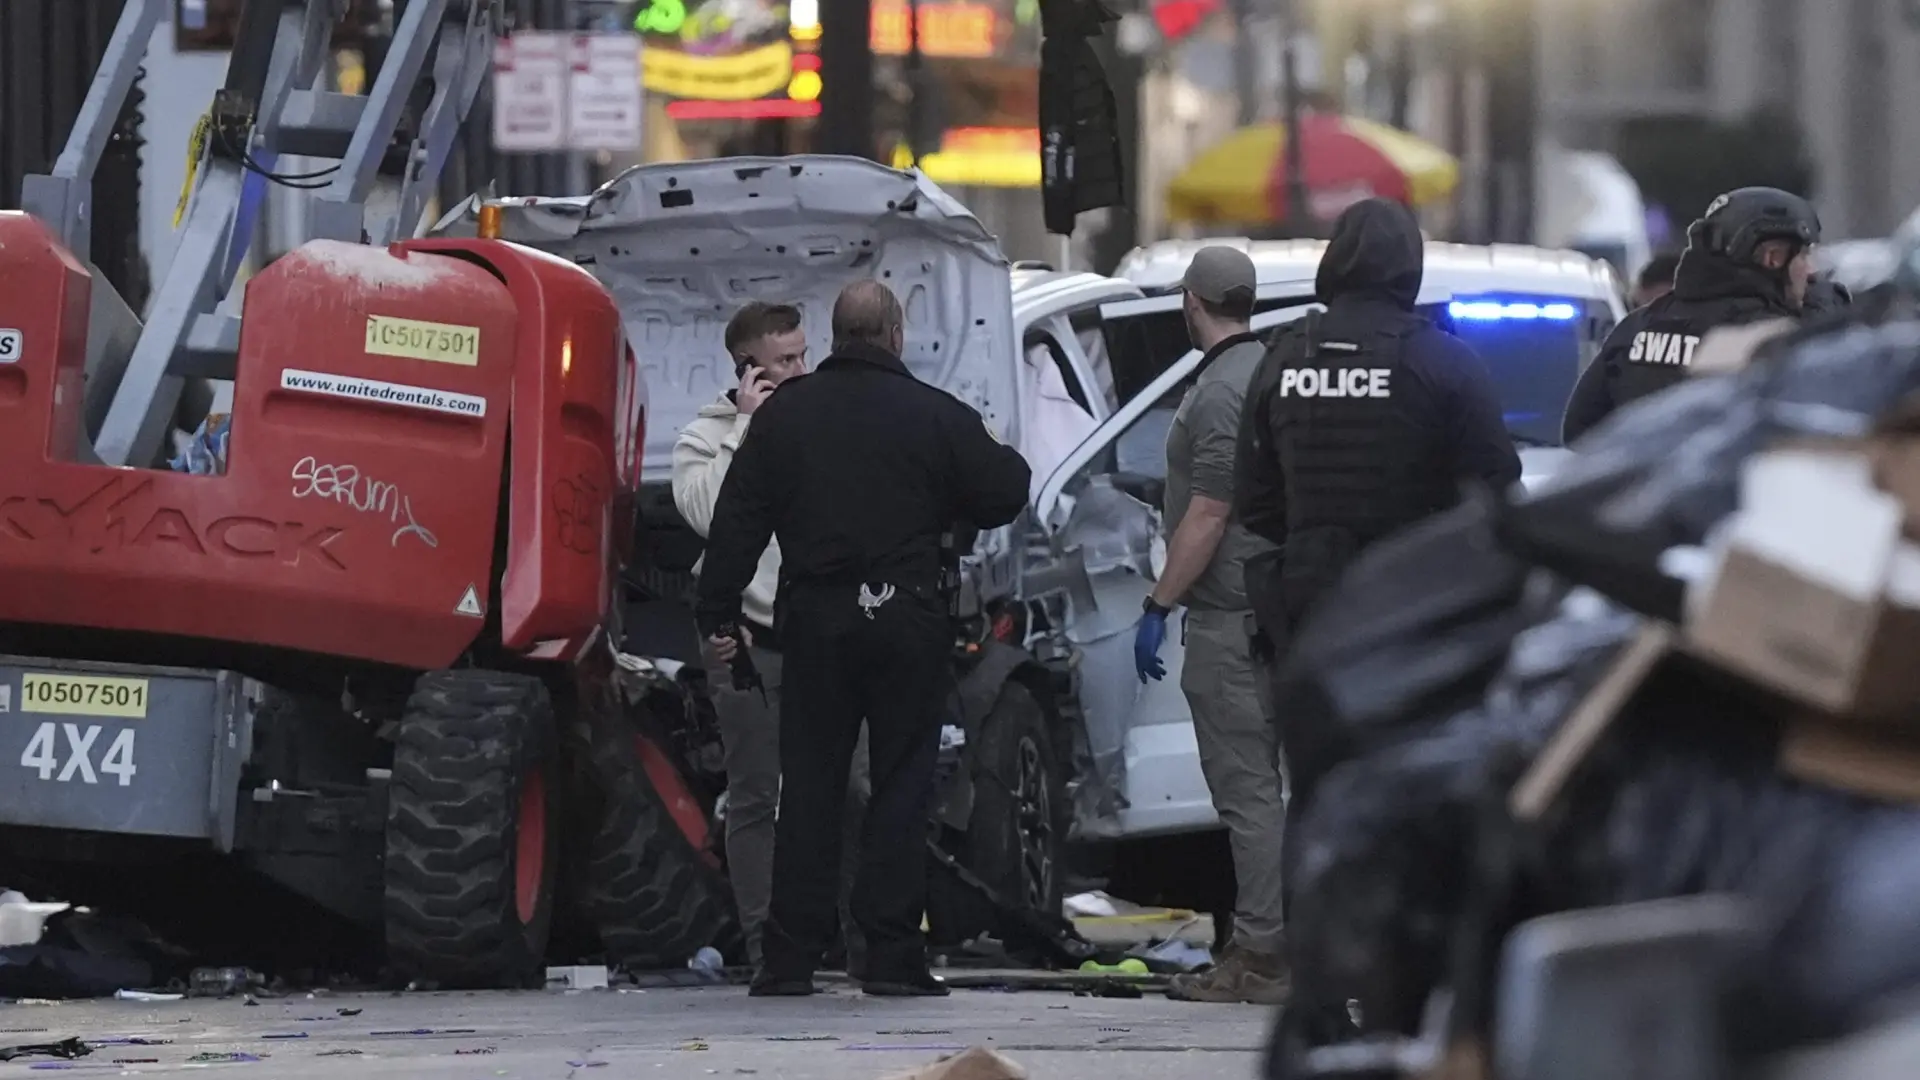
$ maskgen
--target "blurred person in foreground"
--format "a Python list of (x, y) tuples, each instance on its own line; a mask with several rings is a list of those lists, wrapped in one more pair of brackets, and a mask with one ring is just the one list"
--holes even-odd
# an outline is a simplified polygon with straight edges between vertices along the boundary
[(1820, 238), (1820, 222), (1811, 204), (1797, 195), (1774, 188), (1755, 187), (1736, 190), (1718, 197), (1688, 229), (1688, 243), (1675, 273), (1672, 292), (1629, 314), (1614, 330), (1572, 390), (1563, 421), (1563, 440), (1570, 445), (1625, 404), (1669, 388), (1685, 378), (1701, 339), (1715, 328), (1803, 314), (1812, 273), (1812, 253)]
[(1167, 532), (1166, 565), (1145, 601), (1134, 644), (1140, 681), (1164, 678), (1165, 666), (1158, 656), (1174, 607), (1185, 606), (1181, 630), (1186, 647), (1180, 686), (1189, 704), (1202, 767), (1217, 814), (1228, 830), (1237, 888), (1231, 939), (1218, 961), (1204, 972), (1174, 976), (1167, 994), (1176, 1000), (1278, 1004), (1286, 999), (1282, 875), (1285, 783), (1277, 733), (1267, 699), (1267, 680), (1254, 656), (1255, 624), (1245, 585), (1245, 562), (1272, 546), (1233, 519), (1235, 464), (1243, 401), (1266, 347), (1250, 329), (1256, 286), (1255, 267), (1245, 251), (1211, 245), (1197, 251), (1183, 278), (1183, 311), (1190, 339), (1205, 355), (1169, 426), (1163, 524)]
[(879, 281), (860, 281), (844, 289), (832, 310), (833, 352), (812, 374), (788, 384), (761, 406), (720, 492), (699, 585), (698, 621), (721, 660), (752, 644), (740, 629), (743, 592), (771, 538), (778, 539), (784, 562), (775, 626), (785, 649), (779, 718), (782, 795), (776, 830), (771, 911), (763, 933), (763, 959), (749, 990), (753, 996), (799, 996), (814, 993), (813, 974), (833, 934), (840, 832), (850, 759), (863, 718), (868, 733), (872, 789), (851, 908), (867, 948), (863, 990), (880, 996), (945, 996), (948, 988), (930, 973), (921, 926), (925, 910), (928, 815), (944, 707), (952, 688), (950, 607), (942, 588), (942, 538), (960, 526), (978, 530), (1011, 523), (1026, 505), (1031, 470), (1018, 452), (999, 442), (979, 413), (943, 390), (920, 383), (903, 363), (904, 317), (898, 297)]
[(1662, 252), (1654, 255), (1641, 271), (1631, 297), (1631, 307), (1638, 310), (1672, 291), (1680, 256), (1679, 252)]
[[(1412, 213), (1399, 203), (1374, 197), (1351, 207), (1339, 216), (1317, 272), (1316, 291), (1327, 308), (1289, 323), (1273, 341), (1250, 385), (1240, 427), (1233, 512), (1244, 526), (1276, 547), (1248, 560), (1246, 578), (1264, 656), (1278, 658), (1311, 607), (1370, 544), (1459, 503), (1463, 479), (1504, 491), (1520, 479), (1521, 468), (1489, 370), (1469, 346), (1414, 311), (1424, 269), (1424, 243)], [(1320, 766), (1311, 755), (1319, 733), (1290, 725), (1287, 702), (1271, 696), (1293, 788), (1285, 813), (1289, 830), (1302, 819)], [(1284, 853), (1289, 864), (1299, 855), (1291, 844)]]
[[(772, 626), (781, 562), (778, 543), (769, 543), (742, 595), (740, 625), (752, 636), (751, 657), (763, 683), (760, 689), (736, 689), (725, 663), (709, 649), (706, 663), (723, 744), (727, 786), (725, 837), (728, 874), (752, 963), (760, 963), (762, 929), (770, 908), (775, 826), (781, 786), (778, 711), (782, 672), (780, 642)], [(724, 344), (739, 384), (708, 405), (679, 434), (673, 453), (672, 489), (677, 508), (692, 529), (706, 539), (724, 481), (757, 412), (781, 384), (806, 373), (807, 342), (800, 311), (791, 305), (751, 302), (736, 312), (724, 330)], [(847, 812), (848, 849), (842, 886), (844, 902), (854, 874), (859, 825), (869, 789), (864, 730), (853, 757)], [(863, 949), (845, 907), (841, 913), (849, 973), (858, 975)]]

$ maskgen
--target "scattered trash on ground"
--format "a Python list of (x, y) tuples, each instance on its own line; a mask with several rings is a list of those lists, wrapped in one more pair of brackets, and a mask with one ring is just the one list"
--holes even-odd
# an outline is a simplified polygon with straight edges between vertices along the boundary
[(563, 967), (550, 967), (546, 969), (545, 984), (548, 989), (582, 990), (608, 989), (610, 985), (608, 969), (603, 965), (575, 965)]
[(189, 995), (196, 998), (221, 998), (265, 988), (266, 982), (264, 977), (244, 967), (201, 967), (194, 970), (188, 979)]
[(1027, 1080), (1029, 1074), (1022, 1066), (990, 1048), (974, 1046), (952, 1056), (912, 1071), (891, 1076), (888, 1080)]
[(687, 969), (708, 981), (715, 982), (725, 981), (726, 975), (726, 965), (721, 953), (710, 946), (702, 946), (687, 963)]
[(710, 1049), (709, 1044), (705, 1041), (696, 1039), (687, 1041), (675, 1048), (680, 1051), (705, 1051)]
[(93, 1047), (75, 1036), (55, 1042), (32, 1043), (0, 1048), (0, 1061), (10, 1061), (29, 1056), (43, 1056), (67, 1059), (75, 1059), (92, 1054)]
[(141, 1002), (168, 1002), (184, 1000), (186, 995), (179, 993), (158, 992), (120, 989), (115, 991), (113, 997), (118, 1000)]
[(375, 1037), (409, 1037), (443, 1035), (468, 1035), (477, 1034), (477, 1030), (469, 1028), (449, 1028), (443, 1029), (423, 1028), (409, 1029), (383, 1030), (370, 1032), (369, 1035)]
[(1129, 952), (1128, 957), (1141, 961), (1152, 971), (1159, 974), (1170, 974), (1194, 971), (1212, 964), (1213, 958), (1211, 950), (1177, 938), (1170, 938), (1163, 941), (1139, 946)]
[(232, 1063), (256, 1063), (265, 1060), (265, 1055), (258, 1055), (242, 1052), (201, 1052), (188, 1058), (187, 1062), (191, 1064)]
[(14, 890), (0, 891), (0, 949), (37, 944), (42, 936), (47, 918), (71, 909), (71, 904), (30, 901), (24, 894)]

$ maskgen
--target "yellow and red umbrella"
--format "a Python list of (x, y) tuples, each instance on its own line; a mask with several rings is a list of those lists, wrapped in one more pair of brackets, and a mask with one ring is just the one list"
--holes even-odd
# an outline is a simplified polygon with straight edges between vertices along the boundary
[[(1304, 177), (1311, 210), (1316, 217), (1331, 218), (1348, 205), (1368, 197), (1385, 197), (1420, 208), (1449, 198), (1458, 184), (1458, 163), (1449, 153), (1407, 132), (1364, 119), (1311, 112), (1301, 119)], [(1286, 157), (1289, 142), (1284, 124), (1273, 122), (1241, 129), (1198, 156), (1170, 185), (1167, 198), (1169, 218), (1177, 222), (1256, 224), (1281, 222), (1286, 216)]]

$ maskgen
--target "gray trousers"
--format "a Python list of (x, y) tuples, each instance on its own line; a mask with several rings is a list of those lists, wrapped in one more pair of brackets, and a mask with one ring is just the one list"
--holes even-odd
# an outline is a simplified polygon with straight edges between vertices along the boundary
[(1233, 941), (1246, 950), (1268, 954), (1280, 953), (1284, 940), (1282, 863), (1286, 812), (1286, 779), (1277, 726), (1270, 704), (1266, 675), (1253, 653), (1254, 616), (1248, 610), (1188, 609), (1185, 619), (1185, 654), (1181, 685), (1192, 712), (1201, 764), (1216, 810), (1227, 830), (1238, 884)]
[[(756, 691), (734, 691), (726, 665), (709, 651), (706, 658), (722, 740), (728, 787), (725, 839), (730, 881), (753, 963), (760, 961), (761, 931), (770, 909), (775, 827), (780, 795), (779, 708), (783, 658), (779, 653), (755, 646), (749, 650), (766, 687), (765, 699)], [(860, 834), (870, 788), (867, 737), (863, 726), (852, 763), (843, 846), (841, 920), (850, 948), (859, 947), (847, 909), (847, 896), (859, 864)]]

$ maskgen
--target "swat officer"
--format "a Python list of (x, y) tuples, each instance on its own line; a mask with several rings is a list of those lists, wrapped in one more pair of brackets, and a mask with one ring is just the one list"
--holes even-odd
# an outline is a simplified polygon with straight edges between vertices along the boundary
[[(1247, 560), (1247, 585), (1263, 647), (1273, 654), (1283, 651), (1295, 624), (1368, 544), (1458, 502), (1463, 477), (1503, 490), (1519, 480), (1521, 468), (1488, 370), (1468, 346), (1414, 311), (1424, 264), (1424, 242), (1413, 213), (1397, 202), (1375, 198), (1353, 205), (1338, 218), (1318, 269), (1315, 290), (1327, 309), (1292, 323), (1275, 339), (1252, 379), (1241, 418), (1233, 506), (1238, 521), (1279, 548)], [(1281, 743), (1297, 786), (1312, 766), (1295, 753), (1301, 733), (1289, 729), (1287, 703), (1275, 701)], [(1291, 829), (1310, 793), (1296, 786), (1286, 814)]]
[(813, 993), (812, 976), (835, 932), (840, 826), (852, 754), (864, 717), (870, 756), (871, 792), (850, 911), (866, 942), (865, 991), (885, 996), (943, 996), (947, 988), (929, 972), (921, 926), (925, 905), (927, 820), (943, 710), (951, 685), (953, 635), (942, 590), (942, 538), (958, 525), (980, 530), (1010, 523), (1026, 505), (1030, 472), (1021, 454), (997, 441), (978, 413), (944, 391), (918, 382), (903, 363), (903, 310), (894, 293), (875, 280), (845, 288), (832, 311), (833, 350), (814, 373), (791, 379), (761, 405), (719, 492), (699, 584), (698, 620), (721, 660), (737, 655), (742, 594), (771, 538), (777, 537), (784, 561), (774, 624), (784, 649), (779, 724), (782, 793), (776, 826), (771, 905), (751, 994), (792, 997)]
[(1569, 445), (1622, 405), (1666, 389), (1684, 378), (1701, 339), (1712, 329), (1802, 313), (1811, 274), (1811, 251), (1820, 238), (1820, 223), (1811, 205), (1799, 196), (1772, 187), (1741, 188), (1718, 197), (1688, 229), (1688, 244), (1676, 269), (1672, 292), (1633, 312), (1617, 326), (1575, 386), (1564, 415), (1563, 438)]

